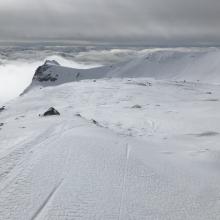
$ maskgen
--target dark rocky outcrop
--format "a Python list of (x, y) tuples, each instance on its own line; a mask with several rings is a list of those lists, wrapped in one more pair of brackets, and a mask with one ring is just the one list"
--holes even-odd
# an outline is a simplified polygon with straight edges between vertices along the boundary
[(99, 127), (103, 127), (99, 122), (93, 119), (90, 121), (95, 125)]
[(48, 109), (43, 115), (44, 117), (47, 116), (60, 115), (60, 113), (54, 108), (52, 107)]
[(141, 109), (143, 107), (140, 105), (135, 105), (131, 107), (134, 109)]
[(0, 107), (0, 112), (4, 111), (5, 110), (5, 106), (1, 106), (3, 107)]
[(48, 81), (53, 82), (57, 80), (58, 75), (54, 76), (50, 73), (45, 74), (46, 71), (53, 66), (60, 66), (60, 65), (57, 61), (53, 60), (51, 61), (47, 60), (42, 66), (39, 66), (35, 72), (33, 79), (41, 82), (46, 82)]
[(93, 119), (91, 120), (93, 124), (98, 125), (98, 122), (95, 120)]

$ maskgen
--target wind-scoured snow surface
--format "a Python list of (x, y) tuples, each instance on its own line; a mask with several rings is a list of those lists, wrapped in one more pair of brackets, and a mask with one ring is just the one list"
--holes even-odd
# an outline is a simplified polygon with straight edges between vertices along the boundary
[[(64, 67), (53, 61), (48, 61), (36, 72), (31, 85), (19, 98), (5, 104), (5, 109), (0, 110), (0, 220), (53, 219), (125, 220), (159, 219), (163, 220), (208, 219), (220, 219), (220, 181), (219, 164), (220, 152), (219, 148), (220, 136), (220, 86), (220, 66), (219, 62), (220, 52), (216, 49), (210, 51), (179, 51), (173, 50), (142, 52), (128, 61), (91, 69), (75, 69)], [(60, 116), (40, 116), (52, 106), (59, 111)]]

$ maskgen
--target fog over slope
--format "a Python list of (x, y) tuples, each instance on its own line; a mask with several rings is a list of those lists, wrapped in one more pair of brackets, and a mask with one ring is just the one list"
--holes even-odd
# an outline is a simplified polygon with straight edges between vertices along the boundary
[(4, 102), (19, 95), (30, 83), (34, 73), (38, 66), (42, 64), (46, 59), (54, 59), (64, 66), (76, 68), (80, 69), (89, 68), (105, 65), (111, 64), (124, 61), (136, 56), (138, 54), (138, 50), (136, 48), (126, 49), (118, 49), (101, 47), (99, 48), (91, 46), (86, 47), (68, 46), (43, 46), (39, 45), (35, 46), (19, 46), (0, 46), (0, 102)]

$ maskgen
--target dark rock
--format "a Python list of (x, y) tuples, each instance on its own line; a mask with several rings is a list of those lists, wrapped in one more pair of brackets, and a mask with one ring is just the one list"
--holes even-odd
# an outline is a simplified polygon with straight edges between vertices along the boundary
[(5, 106), (3, 106), (0, 108), (0, 112), (5, 110)]
[(77, 113), (76, 116), (78, 117), (82, 117), (80, 113)]
[(60, 113), (54, 108), (52, 107), (48, 109), (43, 115), (43, 116), (47, 116), (60, 115)]
[(41, 82), (45, 82), (49, 81), (53, 82), (57, 80), (58, 76), (59, 75), (53, 76), (50, 74), (52, 73), (49, 73), (45, 75), (45, 71), (47, 71), (50, 67), (54, 66), (58, 66), (60, 65), (57, 61), (53, 60), (51, 61), (47, 60), (42, 66), (38, 67), (36, 71), (35, 72), (33, 79)]
[(96, 120), (92, 119), (92, 123), (96, 125), (98, 125), (98, 122)]
[(215, 136), (219, 135), (219, 133), (214, 131), (206, 131), (208, 132), (204, 132), (196, 135), (196, 136), (201, 137)]
[(0, 127), (2, 127), (4, 124), (5, 123), (0, 123)]
[(132, 108), (137, 109), (141, 109), (143, 107), (139, 105), (135, 105), (133, 106), (132, 107)]
[(54, 82), (58, 79), (55, 77), (51, 76), (51, 74), (48, 74), (42, 77), (40, 77), (39, 76), (38, 81), (43, 82), (52, 81), (50, 82)]
[(61, 65), (55, 60), (46, 60), (44, 64), (45, 65), (47, 65), (54, 66), (52, 65), (59, 66)]
[(100, 123), (95, 120), (93, 119), (91, 120), (93, 124), (99, 127), (103, 127), (103, 126), (99, 124)]
[(80, 73), (79, 71), (76, 75), (76, 79), (78, 79), (80, 77)]

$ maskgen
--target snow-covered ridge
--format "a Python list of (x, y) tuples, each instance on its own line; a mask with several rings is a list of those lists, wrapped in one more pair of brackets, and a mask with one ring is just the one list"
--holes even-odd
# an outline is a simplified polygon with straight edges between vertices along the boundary
[[(35, 219), (41, 220), (88, 219), (120, 220), (135, 219), (156, 219), (195, 220), (220, 219), (220, 176), (219, 171), (220, 113), (220, 86), (209, 83), (205, 84), (196, 81), (218, 82), (219, 52), (195, 52), (159, 51), (157, 52), (145, 53), (130, 61), (111, 66), (86, 70), (80, 70), (63, 67), (54, 61), (47, 61), (37, 69), (28, 93), (0, 107), (0, 220)], [(160, 80), (141, 78), (141, 76), (153, 77)], [(109, 79), (92, 80), (105, 77)], [(180, 82), (181, 77), (187, 82)]]
[(36, 85), (49, 86), (62, 84), (67, 82), (76, 81), (87, 79), (110, 78), (124, 78), (128, 77), (133, 78), (145, 77), (159, 79), (175, 80), (198, 81), (206, 83), (220, 83), (220, 51), (216, 49), (212, 51), (175, 51), (166, 50), (146, 52), (138, 55), (136, 58), (125, 62), (114, 65), (94, 68), (90, 69), (75, 69), (61, 66), (54, 60), (46, 62), (36, 70), (31, 86)]
[(90, 79), (103, 78), (105, 75), (102, 73), (109, 71), (111, 67), (103, 67), (88, 69), (90, 70), (84, 69), (77, 69), (61, 66), (58, 62), (54, 60), (51, 61), (47, 59), (43, 65), (38, 67), (34, 75), (31, 86), (38, 85), (47, 86), (63, 84), (64, 83), (73, 81), (77, 81), (85, 79)]
[(125, 77), (148, 77), (158, 79), (177, 80), (196, 81), (200, 81), (206, 83), (220, 83), (220, 50), (217, 49), (212, 51), (167, 51), (157, 51), (144, 54), (128, 62), (123, 64), (119, 64), (112, 72), (112, 70), (107, 74), (113, 77), (118, 77), (116, 76)]

